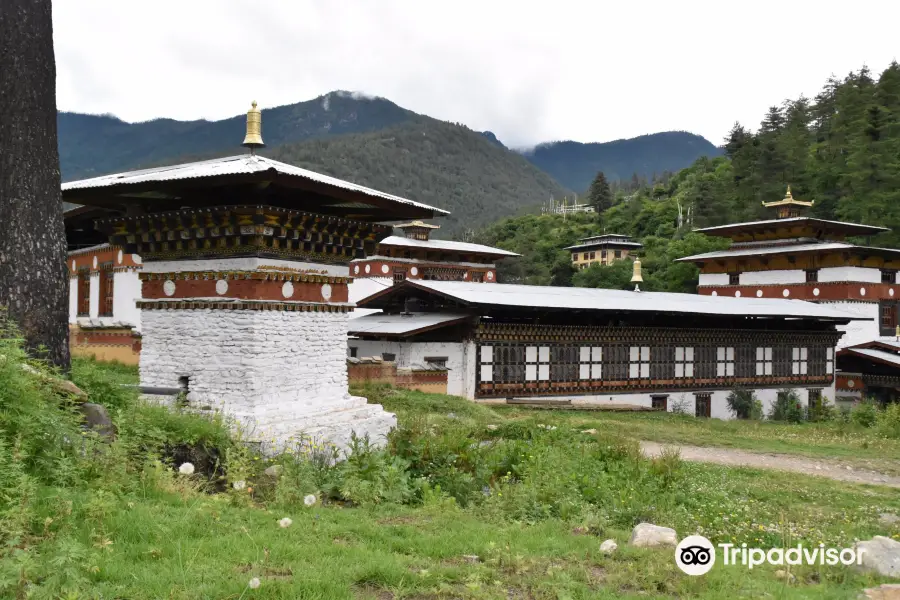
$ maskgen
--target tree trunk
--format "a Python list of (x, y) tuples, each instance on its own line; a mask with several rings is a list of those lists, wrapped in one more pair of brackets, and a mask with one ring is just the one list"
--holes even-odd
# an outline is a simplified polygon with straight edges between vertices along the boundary
[(68, 328), (68, 274), (66, 266), (66, 245), (61, 203), (55, 87), (56, 79), (50, 0), (0, 0), (0, 306), (8, 307), (10, 316), (18, 322), (30, 350), (66, 370), (69, 366)]

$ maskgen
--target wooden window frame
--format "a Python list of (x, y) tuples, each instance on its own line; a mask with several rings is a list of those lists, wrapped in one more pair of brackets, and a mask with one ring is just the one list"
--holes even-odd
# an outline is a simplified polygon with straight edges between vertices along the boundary
[(406, 280), (407, 276), (407, 270), (400, 268), (394, 268), (393, 273), (393, 282), (398, 283)]
[(603, 350), (602, 346), (579, 346), (579, 380), (584, 381), (597, 381), (603, 379)]
[(879, 303), (879, 328), (881, 336), (888, 336), (895, 335), (898, 322), (898, 302), (895, 300), (881, 300)]
[(888, 284), (895, 284), (897, 271), (892, 269), (881, 269), (881, 283)]
[(91, 274), (88, 269), (83, 269), (78, 271), (76, 285), (77, 302), (76, 317), (90, 317), (90, 282)]
[(677, 379), (688, 379), (694, 377), (694, 347), (684, 347), (680, 346), (675, 348), (674, 355), (674, 377)]
[(729, 281), (729, 285), (736, 286), (736, 285), (740, 285), (740, 273), (728, 273)]
[(756, 366), (755, 372), (756, 376), (774, 376), (775, 372), (774, 348), (771, 346), (756, 346), (755, 358)]
[(650, 367), (653, 354), (649, 346), (629, 346), (629, 362), (628, 379), (650, 379)]
[(808, 283), (813, 283), (818, 282), (819, 269), (806, 269), (805, 272), (805, 281)]
[(732, 346), (724, 347), (719, 345), (716, 349), (716, 377), (735, 377), (735, 348)]
[(101, 266), (99, 270), (98, 287), (99, 296), (98, 303), (98, 317), (114, 317), (114, 272), (112, 263), (108, 263)]
[[(695, 417), (700, 418), (711, 418), (712, 397), (712, 393), (704, 392), (699, 393), (695, 393)], [(704, 414), (700, 413), (701, 406), (705, 406)]]
[(668, 412), (668, 394), (651, 394), (651, 407), (655, 410), (660, 410), (664, 412)]

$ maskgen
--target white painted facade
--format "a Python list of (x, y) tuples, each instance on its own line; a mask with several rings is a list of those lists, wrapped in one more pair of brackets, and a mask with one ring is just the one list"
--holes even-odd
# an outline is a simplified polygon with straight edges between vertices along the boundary
[(867, 268), (852, 266), (843, 266), (839, 267), (831, 267), (818, 269), (818, 281), (823, 283), (828, 282), (858, 282), (881, 283), (881, 273), (880, 269), (874, 268)]
[(138, 272), (133, 270), (114, 272), (113, 287), (113, 314), (111, 321), (130, 325), (139, 333), (141, 329), (141, 312), (137, 307), (136, 301), (141, 297), (141, 283)]
[(805, 271), (792, 269), (793, 270), (777, 270), (755, 271), (742, 272), (739, 276), (740, 284), (746, 285), (785, 284), (791, 284), (804, 283), (806, 279)]
[(261, 442), (267, 451), (283, 448), (304, 437), (325, 440), (340, 448), (348, 448), (353, 431), (360, 436), (368, 435), (373, 443), (383, 444), (388, 431), (396, 425), (396, 417), (378, 405), (368, 405), (366, 399), (349, 395), (346, 365), (346, 348), (348, 313), (201, 309), (147, 310), (142, 314), (143, 334), (140, 370), (142, 386), (179, 387), (185, 380), (189, 388), (188, 402), (195, 407), (222, 411), (238, 421), (247, 439)]
[[(355, 278), (348, 286), (348, 301), (355, 304), (361, 300), (385, 289), (393, 285), (393, 279), (389, 277), (374, 277), (370, 278)], [(351, 318), (356, 318), (372, 314), (382, 312), (378, 309), (372, 309), (356, 308), (351, 314)]]
[(89, 300), (89, 314), (90, 318), (95, 319), (99, 318), (99, 306), (100, 298), (99, 273), (91, 273), (89, 280), (90, 297)]
[(872, 319), (868, 321), (852, 321), (846, 325), (836, 325), (837, 329), (845, 332), (838, 343), (838, 348), (841, 348), (867, 342), (879, 337), (879, 305), (874, 302), (844, 301), (837, 301), (833, 302), (822, 302), (839, 310)]
[(78, 301), (78, 277), (70, 277), (69, 284), (69, 323), (74, 325), (77, 321)]
[[(395, 354), (395, 362), (398, 368), (408, 368), (414, 365), (422, 365), (426, 362), (425, 358), (443, 357), (447, 359), (446, 366), (448, 370), (447, 391), (448, 395), (465, 396), (466, 392), (466, 363), (465, 344), (461, 342), (425, 342), (403, 341), (386, 341), (350, 339), (348, 344), (349, 348), (356, 348), (356, 357), (381, 356), (385, 353)], [(474, 370), (471, 377), (474, 383)]]
[(345, 265), (333, 265), (254, 257), (243, 257), (241, 258), (223, 258), (169, 261), (153, 261), (143, 265), (143, 271), (149, 273), (187, 272), (196, 271), (251, 271), (266, 267), (283, 268), (293, 270), (305, 270), (334, 276), (345, 277), (349, 276), (349, 268)]
[(729, 275), (726, 273), (699, 273), (699, 286), (720, 286), (729, 285)]

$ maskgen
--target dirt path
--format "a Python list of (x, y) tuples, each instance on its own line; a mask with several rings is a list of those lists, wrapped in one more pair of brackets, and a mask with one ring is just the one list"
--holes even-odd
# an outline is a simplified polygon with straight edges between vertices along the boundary
[(740, 466), (756, 468), (773, 469), (795, 472), (813, 476), (819, 476), (841, 481), (879, 485), (900, 488), (900, 477), (857, 468), (835, 461), (811, 458), (793, 455), (760, 453), (721, 447), (702, 447), (673, 444), (662, 444), (654, 442), (642, 441), (641, 445), (642, 451), (648, 456), (657, 456), (666, 446), (679, 448), (682, 459), (697, 462), (706, 462), (730, 466)]

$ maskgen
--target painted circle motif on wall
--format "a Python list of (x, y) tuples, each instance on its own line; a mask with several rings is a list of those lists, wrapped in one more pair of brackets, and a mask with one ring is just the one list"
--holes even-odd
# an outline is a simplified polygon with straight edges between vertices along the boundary
[(418, 275), (418, 271), (417, 267), (413, 266), (410, 270), (410, 274), (413, 276), (417, 276)]
[(140, 256), (136, 254), (132, 254), (132, 259), (135, 264), (140, 265), (142, 264), (142, 260)]
[(820, 291), (819, 288), (814, 288), (813, 291), (813, 295), (817, 297), (820, 295)]
[(221, 295), (225, 294), (228, 290), (228, 282), (223, 279), (217, 281), (215, 287), (217, 294)]
[(118, 264), (122, 264), (124, 256), (123, 255), (123, 251), (121, 250), (119, 250), (117, 256), (117, 260)]
[(790, 293), (791, 292), (787, 289), (784, 289), (783, 292), (783, 296), (785, 297), (789, 297)]
[(895, 292), (893, 288), (889, 289), (889, 296), (893, 297)]
[(757, 290), (756, 295), (758, 297), (762, 297), (763, 295), (763, 291), (761, 290)]
[(284, 298), (289, 298), (293, 296), (294, 290), (293, 282), (287, 281), (282, 285), (282, 294)]
[(390, 270), (388, 265), (382, 265), (381, 269), (382, 273), (387, 274), (388, 274)]
[(93, 268), (96, 269), (98, 265), (98, 258), (95, 256), (93, 259)]
[(736, 292), (735, 290), (735, 297), (741, 297), (741, 293), (738, 289)]
[(866, 294), (866, 290), (863, 286), (863, 288), (860, 288), (860, 294), (861, 296), (865, 296)]
[(490, 271), (488, 273), (487, 271), (486, 278), (489, 282), (490, 281), (494, 279), (494, 273)]
[(322, 297), (327, 301), (331, 300), (332, 294), (332, 289), (331, 285), (326, 283), (322, 285), (321, 290)]
[(851, 379), (847, 381), (847, 386), (850, 388), (854, 388), (855, 386), (855, 381)]
[(359, 265), (355, 265), (357, 266), (354, 266), (354, 273), (357, 274), (358, 274), (360, 269), (359, 270)]
[(172, 297), (176, 290), (176, 285), (174, 281), (170, 280), (166, 280), (163, 285), (163, 290), (166, 296)]
[(368, 265), (365, 265), (365, 273), (367, 273), (367, 275), (370, 271), (370, 265), (366, 264)]

